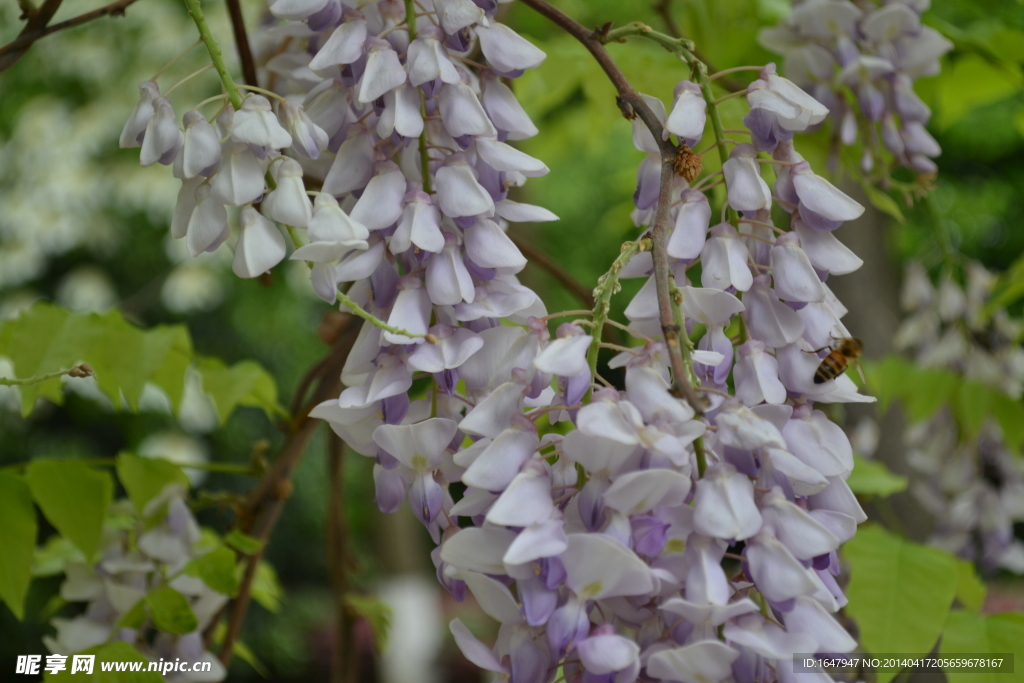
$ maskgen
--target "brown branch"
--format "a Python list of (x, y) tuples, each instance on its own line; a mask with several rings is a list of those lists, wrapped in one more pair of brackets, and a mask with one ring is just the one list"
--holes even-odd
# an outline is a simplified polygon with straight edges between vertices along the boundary
[(345, 516), (344, 473), (344, 442), (332, 431), (327, 436), (328, 473), (330, 489), (326, 528), (328, 561), (335, 601), (336, 623), (335, 644), (332, 655), (331, 676), (332, 683), (353, 683), (357, 678), (357, 666), (356, 649), (352, 634), (354, 623), (353, 615), (347, 603), (349, 588), (350, 556), (348, 548), (348, 532)]
[(609, 30), (610, 24), (597, 31), (591, 31), (543, 0), (520, 0), (525, 4), (555, 23), (583, 44), (596, 59), (619, 93), (618, 101), (624, 116), (632, 118), (632, 112), (643, 121), (659, 146), (662, 159), (662, 168), (657, 209), (651, 230), (654, 271), (660, 320), (673, 372), (673, 383), (675, 391), (684, 398), (698, 414), (702, 414), (704, 404), (691, 384), (680, 344), (681, 326), (676, 323), (671, 292), (670, 271), (666, 249), (669, 226), (672, 187), (679, 148), (669, 140), (663, 138), (663, 126), (651, 110), (635, 91), (602, 44), (601, 37)]
[(249, 85), (258, 86), (256, 67), (245, 27), (244, 20), (239, 0), (227, 0), (227, 6), (230, 17), (235, 41), (239, 55), (244, 82)]
[[(665, 24), (667, 33), (673, 37), (678, 38), (685, 37), (678, 23), (672, 13), (673, 0), (658, 0), (652, 8), (660, 15)], [(742, 91), (746, 89), (746, 86), (728, 77), (720, 77), (717, 82), (721, 87), (732, 92)], [(703, 53), (695, 47), (691, 50), (695, 57), (705, 64), (710, 72), (716, 71)]]
[(358, 333), (359, 325), (350, 325), (334, 346), (328, 362), (321, 365), (319, 381), (311, 399), (301, 413), (293, 417), (293, 430), (286, 438), (273, 465), (239, 512), (238, 527), (263, 542), (263, 548), (255, 555), (250, 557), (238, 594), (230, 608), (228, 626), (219, 656), (221, 663), (227, 668), (233, 656), (233, 645), (237, 641), (251, 597), (251, 588), (257, 567), (266, 549), (267, 542), (278, 521), (285, 504), (292, 491), (291, 476), (303, 454), (307, 443), (321, 423), (309, 417), (309, 412), (318, 404), (337, 395), (340, 389), (340, 373)]
[(7, 70), (15, 64), (36, 41), (55, 32), (74, 27), (104, 16), (123, 16), (126, 8), (138, 0), (118, 0), (108, 5), (52, 25), (48, 25), (63, 0), (47, 0), (31, 18), (16, 39), (0, 48), (0, 72)]
[(575, 296), (588, 308), (593, 308), (595, 303), (592, 290), (588, 288), (568, 272), (554, 259), (534, 244), (515, 233), (510, 232), (509, 236), (513, 242), (528, 259), (531, 264), (536, 265), (545, 270), (567, 290)]

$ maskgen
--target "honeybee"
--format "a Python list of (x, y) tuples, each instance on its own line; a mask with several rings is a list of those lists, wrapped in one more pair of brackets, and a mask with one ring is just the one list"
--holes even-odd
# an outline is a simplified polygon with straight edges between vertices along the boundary
[[(856, 363), (863, 350), (863, 344), (861, 340), (856, 338), (841, 338), (822, 361), (816, 370), (814, 377), (814, 384), (820, 384), (836, 378), (846, 371), (851, 363)], [(859, 364), (857, 365), (862, 381), (864, 377)], [(829, 347), (823, 347), (812, 352), (817, 353)]]

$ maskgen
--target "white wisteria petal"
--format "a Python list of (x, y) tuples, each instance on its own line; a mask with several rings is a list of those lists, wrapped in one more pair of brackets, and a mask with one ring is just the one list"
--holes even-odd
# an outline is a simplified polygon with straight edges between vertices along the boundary
[(496, 137), (496, 131), (487, 114), (471, 87), (464, 83), (460, 82), (455, 84), (447, 84), (442, 87), (438, 100), (440, 113), (445, 130), (454, 137), (469, 135), (487, 137)]
[(843, 653), (852, 651), (857, 647), (857, 643), (843, 627), (813, 598), (803, 596), (797, 598), (792, 610), (782, 614), (783, 623), (790, 634), (805, 634), (814, 638), (817, 644), (814, 652), (826, 652)]
[(557, 216), (543, 207), (516, 202), (508, 199), (495, 203), (495, 211), (498, 216), (510, 222), (543, 222), (560, 220)]
[(185, 128), (183, 139), (182, 156), (182, 168), (185, 178), (192, 178), (213, 167), (220, 161), (221, 151), (220, 141), (215, 129), (199, 111), (193, 110), (185, 113), (183, 120)]
[(194, 257), (204, 252), (214, 250), (227, 239), (230, 233), (230, 228), (227, 221), (227, 213), (223, 203), (213, 194), (208, 184), (201, 184), (196, 191), (196, 206), (189, 221), (186, 236), (186, 244), (189, 254)]
[(297, 20), (303, 20), (321, 10), (327, 4), (327, 0), (276, 0), (270, 5), (269, 10), (274, 16), (282, 19)]
[(588, 372), (587, 352), (593, 340), (593, 336), (585, 335), (580, 335), (559, 338), (548, 344), (534, 360), (534, 366), (542, 372), (567, 377), (574, 377)]
[(669, 132), (675, 134), (688, 145), (693, 146), (702, 138), (706, 120), (706, 103), (697, 84), (689, 81), (683, 81), (675, 86), (674, 93), (675, 97), (672, 108), (665, 122), (665, 129)]
[(733, 466), (723, 462), (708, 468), (703, 478), (698, 481), (694, 501), (694, 529), (699, 533), (712, 537), (736, 540), (742, 540), (754, 535), (761, 528), (762, 519), (754, 500), (753, 486), (746, 476), (737, 472)]
[(814, 269), (807, 255), (799, 245), (797, 233), (790, 232), (778, 237), (770, 253), (770, 263), (772, 269), (775, 293), (781, 300), (799, 302), (819, 302), (825, 298), (824, 286)]
[(481, 48), (490, 66), (500, 73), (510, 73), (536, 67), (542, 63), (546, 56), (544, 52), (533, 45), (510, 28), (498, 22), (491, 22), (489, 27), (479, 26), (475, 30), (479, 38)]
[(795, 412), (782, 431), (789, 452), (827, 477), (848, 475), (852, 471), (854, 463), (852, 447), (848, 438), (842, 428), (830, 421), (822, 411), (818, 410), (809, 413), (803, 408)]
[(770, 601), (781, 602), (800, 596), (813, 594), (817, 587), (809, 569), (805, 567), (775, 535), (771, 529), (766, 528), (748, 542), (744, 552), (751, 576), (759, 591)]
[(766, 352), (765, 344), (755, 339), (749, 339), (738, 348), (738, 358), (733, 371), (737, 397), (747, 406), (754, 406), (764, 402), (771, 404), (782, 404), (787, 398), (786, 388), (779, 379), (777, 359)]
[(238, 141), (258, 146), (265, 146), (277, 149), (282, 149), (288, 147), (293, 143), (290, 135), (282, 126), (273, 112), (269, 100), (261, 95), (249, 94), (243, 102), (241, 109), (235, 112), (232, 122), (231, 137)]
[(254, 278), (268, 271), (283, 260), (286, 254), (286, 247), (283, 235), (275, 224), (265, 218), (250, 205), (240, 211), (239, 220), (241, 230), (233, 259), (232, 270), (238, 276), (244, 278)]
[(727, 324), (733, 316), (745, 310), (745, 305), (736, 297), (730, 293), (721, 290), (696, 288), (688, 286), (680, 288), (683, 298), (683, 309), (687, 317), (707, 326), (721, 326)]
[(797, 559), (808, 560), (826, 554), (838, 548), (840, 541), (831, 531), (801, 508), (787, 500), (779, 487), (774, 487), (762, 497), (761, 506), (762, 516), (766, 525), (770, 525), (774, 530), (777, 538), (790, 550)]
[(830, 232), (821, 232), (811, 229), (798, 216), (794, 216), (792, 223), (794, 230), (799, 237), (800, 244), (813, 266), (820, 270), (827, 271), (836, 275), (844, 275), (855, 271), (863, 265), (863, 261), (852, 251), (841, 242)]
[(484, 11), (471, 0), (433, 0), (434, 9), (444, 31), (450, 35), (456, 34), (461, 29), (486, 20)]
[(551, 481), (543, 465), (535, 461), (528, 464), (511, 482), (487, 513), (486, 521), (496, 525), (515, 527), (524, 527), (534, 524), (541, 524), (547, 521), (555, 512), (551, 494)]
[(834, 221), (848, 221), (856, 219), (863, 214), (865, 210), (863, 206), (835, 187), (826, 179), (813, 173), (806, 162), (802, 162), (792, 169), (792, 182), (801, 204), (805, 206), (815, 213)]
[(482, 611), (502, 624), (520, 624), (524, 623), (519, 606), (507, 587), (494, 579), (479, 573), (471, 571), (462, 571), (458, 576), (463, 580), (476, 599)]
[(445, 540), (441, 547), (440, 558), (448, 564), (458, 569), (500, 576), (506, 572), (502, 558), (509, 546), (516, 538), (515, 532), (497, 527), (463, 528)]
[(668, 469), (651, 469), (626, 473), (616, 478), (610, 487), (603, 493), (603, 499), (606, 506), (631, 516), (661, 506), (677, 506), (684, 503), (691, 486), (690, 477)]
[(528, 177), (540, 177), (549, 173), (548, 167), (541, 161), (505, 143), (490, 138), (478, 137), (476, 141), (476, 149), (481, 158), (489, 165), (497, 171), (517, 171)]
[(355, 62), (362, 56), (364, 46), (367, 36), (367, 20), (358, 18), (347, 21), (336, 28), (328, 39), (309, 63), (309, 68), (315, 71), (319, 71), (331, 66), (349, 64)]
[(640, 648), (635, 642), (617, 634), (601, 634), (586, 638), (577, 643), (577, 651), (581, 661), (588, 672), (598, 675), (605, 675), (624, 670), (636, 661), (640, 653)]
[(759, 165), (756, 160), (757, 152), (751, 144), (743, 143), (733, 148), (729, 160), (722, 165), (726, 183), (729, 206), (739, 211), (754, 211), (771, 208), (772, 198), (770, 189), (761, 176)]
[(381, 165), (378, 174), (369, 180), (363, 193), (351, 211), (351, 218), (371, 230), (380, 230), (391, 226), (401, 217), (404, 197), (406, 193), (406, 180), (401, 170), (393, 164), (389, 162)]
[(445, 83), (454, 84), (461, 80), (459, 74), (441, 43), (439, 30), (436, 34), (425, 27), (420, 30), (416, 38), (410, 45), (408, 51), (407, 67), (410, 83), (415, 87), (439, 78)]
[(459, 618), (450, 621), (449, 628), (458, 647), (467, 660), (484, 670), (510, 675), (509, 669), (501, 664), (495, 656), (492, 650), (476, 639)]
[(491, 196), (477, 180), (476, 173), (463, 153), (449, 155), (444, 165), (436, 171), (436, 188), (441, 212), (450, 217), (474, 216), (483, 214), (490, 215), (494, 210), (494, 202)]
[(381, 425), (374, 430), (373, 437), (375, 443), (410, 469), (420, 472), (436, 469), (441, 466), (443, 454), (458, 430), (458, 424), (452, 420), (444, 418), (431, 418), (422, 422), (406, 425)]
[(536, 135), (538, 130), (518, 101), (510, 88), (496, 78), (485, 78), (483, 82), (483, 105), (493, 124), (497, 129), (508, 132), (508, 140), (520, 140), (527, 139)]
[(567, 549), (561, 558), (566, 570), (566, 584), (581, 601), (602, 599), (619, 596), (642, 595), (652, 591), (654, 583), (650, 568), (636, 555), (626, 547), (610, 537), (596, 534), (569, 534)]
[(352, 126), (349, 130), (349, 137), (342, 143), (326, 176), (321, 191), (334, 196), (341, 196), (363, 188), (373, 176), (374, 156), (374, 141), (361, 124)]
[(668, 240), (666, 251), (670, 257), (685, 260), (691, 260), (700, 256), (705, 244), (710, 223), (711, 213), (711, 208), (706, 196), (703, 192), (689, 188), (682, 192), (682, 203), (678, 210), (673, 231)]
[(748, 290), (753, 282), (753, 276), (747, 263), (750, 257), (747, 247), (733, 226), (727, 223), (722, 223), (712, 228), (700, 255), (702, 266), (701, 282), (704, 288), (725, 290), (731, 287), (741, 292)]
[(286, 159), (281, 165), (277, 174), (277, 187), (268, 194), (261, 205), (261, 211), (270, 218), (286, 225), (298, 228), (307, 228), (312, 217), (312, 204), (306, 192), (303, 180), (303, 170), (300, 164), (292, 159)]
[(539, 444), (536, 433), (526, 429), (518, 429), (513, 427), (500, 432), (469, 467), (463, 475), (462, 480), (466, 485), (493, 491), (503, 491), (514, 479), (525, 462), (530, 459)]
[(360, 80), (357, 99), (361, 103), (371, 103), (389, 91), (399, 86), (407, 81), (407, 74), (399, 59), (398, 55), (391, 45), (387, 41), (371, 38), (366, 41), (368, 49), (365, 70)]
[(657, 678), (685, 683), (715, 683), (730, 677), (732, 673), (731, 664), (740, 656), (738, 651), (717, 640), (706, 640), (680, 647), (661, 650), (653, 654), (647, 661), (648, 674)]
[(484, 218), (478, 218), (474, 224), (464, 230), (464, 245), (466, 253), (475, 264), (487, 268), (498, 268), (507, 269), (511, 272), (517, 272), (525, 266), (527, 261), (518, 248), (501, 228), (494, 221)]

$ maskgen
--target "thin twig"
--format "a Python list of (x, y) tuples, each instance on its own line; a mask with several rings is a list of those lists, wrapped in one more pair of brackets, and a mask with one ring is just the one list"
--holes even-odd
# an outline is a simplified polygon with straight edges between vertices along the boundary
[(333, 431), (329, 431), (327, 437), (329, 489), (328, 515), (326, 527), (328, 560), (335, 602), (336, 622), (335, 643), (332, 654), (331, 683), (353, 683), (356, 679), (355, 643), (352, 637), (353, 619), (348, 603), (350, 561), (348, 546), (348, 532), (345, 515), (344, 476), (344, 443)]
[(594, 302), (592, 291), (571, 275), (554, 259), (534, 244), (515, 233), (510, 231), (509, 236), (513, 242), (528, 259), (533, 264), (538, 266), (546, 271), (553, 277), (567, 290), (589, 308), (593, 308)]
[(244, 82), (249, 85), (259, 85), (257, 75), (256, 68), (249, 42), (240, 5), (239, 0), (227, 0), (227, 6), (231, 21), (235, 41), (239, 56)]
[[(672, 369), (674, 390), (685, 398), (697, 414), (702, 414), (704, 402), (696, 392), (690, 380), (690, 372), (683, 358), (684, 349), (680, 342), (682, 313), (678, 305), (673, 305), (669, 280), (671, 273), (666, 249), (669, 230), (672, 186), (676, 173), (675, 166), (679, 148), (664, 136), (661, 122), (633, 88), (604, 47), (603, 41), (617, 41), (632, 36), (641, 36), (655, 41), (692, 63), (696, 62), (702, 68), (699, 72), (702, 88), (711, 91), (706, 79), (706, 67), (695, 59), (683, 43), (685, 39), (674, 39), (654, 32), (648, 27), (638, 23), (612, 31), (591, 31), (543, 0), (521, 0), (527, 5), (565, 30), (584, 45), (596, 59), (619, 93), (618, 104), (624, 116), (628, 118), (639, 116), (657, 142), (662, 159), (662, 165), (657, 208), (651, 231), (652, 251), (660, 320)], [(719, 119), (715, 128), (717, 138), (722, 127)], [(716, 112), (712, 110), (712, 121), (716, 122)], [(591, 371), (597, 371), (591, 358)]]
[(287, 437), (272, 467), (249, 496), (245, 505), (239, 512), (238, 526), (247, 533), (264, 542), (261, 551), (250, 557), (238, 594), (230, 608), (228, 627), (218, 658), (226, 668), (233, 657), (233, 647), (238, 638), (251, 596), (251, 589), (257, 567), (292, 488), (291, 477), (312, 435), (320, 425), (320, 421), (309, 418), (309, 412), (318, 404), (337, 395), (340, 388), (340, 373), (358, 333), (358, 326), (349, 326), (334, 347), (330, 362), (323, 366), (317, 387), (311, 399), (301, 413), (292, 418), (293, 430)]

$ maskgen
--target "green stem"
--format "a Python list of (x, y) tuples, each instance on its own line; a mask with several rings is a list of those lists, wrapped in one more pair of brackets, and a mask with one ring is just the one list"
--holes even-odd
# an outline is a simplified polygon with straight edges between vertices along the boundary
[[(641, 251), (648, 251), (651, 247), (650, 239), (646, 238), (638, 241), (628, 242), (622, 245), (621, 252), (612, 264), (607, 272), (600, 277), (594, 292), (595, 305), (593, 311), (593, 340), (588, 353), (588, 361), (591, 377), (596, 375), (600, 343), (603, 336), (603, 327), (609, 316), (611, 298), (620, 289), (619, 282), (619, 273), (632, 257)], [(592, 387), (587, 394), (588, 397), (592, 392)]]
[[(21, 386), (35, 384), (66, 375), (76, 371), (82, 372), (79, 365), (75, 367), (54, 372), (22, 379), (8, 378), (0, 378), (0, 386)], [(86, 373), (83, 372), (81, 376), (89, 376), (92, 372)]]
[(236, 110), (241, 108), (242, 100), (238, 90), (225, 65), (221, 51), (210, 31), (200, 7), (199, 0), (183, 0), (200, 34), (200, 38), (205, 45), (211, 58), (212, 63), (218, 74), (231, 103)]
[[(419, 138), (418, 144), (421, 167), (422, 180), (424, 191), (428, 194), (432, 193), (429, 169), (429, 155), (427, 147), (427, 139), (426, 120), (424, 127)], [(415, 0), (405, 0), (406, 22), (410, 44), (416, 37), (416, 13)], [(422, 116), (426, 116), (425, 96), (421, 89), (420, 94)]]
[(427, 339), (432, 338), (432, 335), (416, 334), (388, 324), (374, 316), (345, 294), (338, 291), (337, 296), (338, 300), (350, 310), (354, 314), (386, 332), (411, 338), (422, 338)]

